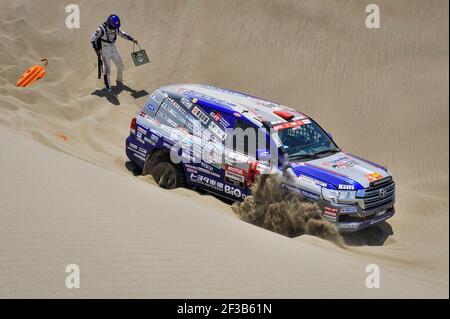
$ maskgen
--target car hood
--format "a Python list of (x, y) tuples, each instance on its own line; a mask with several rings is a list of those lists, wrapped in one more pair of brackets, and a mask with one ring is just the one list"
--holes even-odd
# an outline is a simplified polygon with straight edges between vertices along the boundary
[(331, 185), (338, 189), (357, 190), (369, 187), (371, 182), (390, 176), (386, 168), (377, 164), (347, 153), (341, 152), (329, 156), (305, 162), (291, 162), (290, 164), (297, 176), (305, 175), (314, 178)]

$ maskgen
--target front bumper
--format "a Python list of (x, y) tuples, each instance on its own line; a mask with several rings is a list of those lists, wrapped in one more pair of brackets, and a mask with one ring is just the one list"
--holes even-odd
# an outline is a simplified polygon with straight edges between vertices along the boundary
[(363, 229), (374, 225), (390, 218), (395, 214), (395, 207), (391, 205), (391, 207), (379, 213), (375, 214), (370, 218), (365, 220), (346, 222), (337, 222), (337, 226), (340, 232), (351, 232), (358, 231)]
[(355, 232), (374, 225), (390, 218), (395, 214), (395, 210), (394, 201), (371, 210), (363, 210), (357, 205), (346, 205), (334, 204), (327, 201), (320, 201), (319, 206), (321, 207), (324, 219), (336, 224), (340, 232)]

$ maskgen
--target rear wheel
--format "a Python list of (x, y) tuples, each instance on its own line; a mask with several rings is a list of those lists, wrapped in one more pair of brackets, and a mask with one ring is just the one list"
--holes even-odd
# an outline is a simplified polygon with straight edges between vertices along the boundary
[(144, 171), (151, 174), (159, 186), (166, 189), (172, 189), (185, 186), (185, 180), (184, 171), (181, 165), (172, 163), (170, 159), (170, 155), (166, 152), (158, 151), (153, 154), (146, 164)]

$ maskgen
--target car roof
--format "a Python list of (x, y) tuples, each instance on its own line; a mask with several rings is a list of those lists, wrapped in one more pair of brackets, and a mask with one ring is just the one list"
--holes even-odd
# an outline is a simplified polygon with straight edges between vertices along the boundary
[(225, 112), (232, 114), (237, 112), (261, 127), (262, 121), (268, 121), (272, 124), (284, 123), (289, 121), (278, 115), (273, 111), (283, 111), (288, 112), (294, 116), (290, 121), (309, 118), (304, 114), (291, 108), (276, 103), (238, 92), (207, 85), (199, 84), (179, 84), (175, 85), (171, 85), (160, 88), (160, 90), (166, 93), (170, 96), (184, 96), (190, 99), (197, 99), (199, 105), (205, 104), (214, 108), (219, 109)]

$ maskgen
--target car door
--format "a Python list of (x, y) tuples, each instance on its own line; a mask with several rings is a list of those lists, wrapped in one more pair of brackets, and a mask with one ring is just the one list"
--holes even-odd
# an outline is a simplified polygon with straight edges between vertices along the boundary
[(185, 130), (190, 134), (189, 149), (184, 152), (185, 154), (184, 158), (189, 159), (189, 161), (184, 163), (185, 170), (188, 183), (204, 188), (220, 195), (224, 195), (223, 170), (223, 152), (226, 135), (223, 119), (215, 113), (209, 112), (208, 108), (195, 103), (194, 102), (186, 119)]
[(224, 191), (227, 195), (235, 200), (243, 200), (250, 192), (249, 187), (252, 181), (253, 175), (252, 169), (256, 167), (257, 163), (256, 158), (260, 136), (258, 127), (252, 123), (241, 117), (235, 117), (233, 123), (233, 134), (228, 136), (225, 154), (224, 169)]

